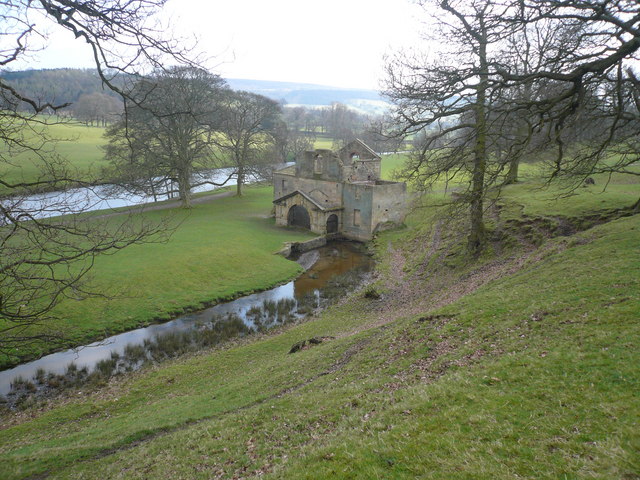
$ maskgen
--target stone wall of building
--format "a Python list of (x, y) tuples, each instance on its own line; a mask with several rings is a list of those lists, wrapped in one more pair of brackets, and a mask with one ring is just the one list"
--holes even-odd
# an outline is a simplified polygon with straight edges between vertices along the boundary
[(296, 164), (296, 176), (298, 177), (338, 182), (342, 181), (342, 164), (336, 154), (330, 150), (323, 150), (318, 150), (305, 152), (302, 159), (298, 160)]
[[(329, 205), (334, 205), (342, 202), (342, 193), (343, 183), (339, 182), (297, 177), (291, 175), (274, 173), (274, 199), (280, 198), (297, 190), (311, 194), (316, 200), (321, 201)], [(316, 196), (312, 193), (317, 191)]]
[(341, 209), (324, 211), (318, 208), (316, 205), (300, 194), (296, 194), (283, 200), (275, 205), (276, 226), (287, 226), (289, 223), (289, 211), (296, 205), (304, 208), (308, 213), (310, 221), (310, 230), (315, 233), (323, 235), (327, 233), (327, 221), (331, 215), (336, 215), (338, 222), (337, 228), (340, 229), (342, 224)]
[(373, 199), (373, 186), (366, 184), (354, 184), (346, 183), (343, 188), (343, 204), (345, 207), (343, 211), (342, 232), (346, 238), (357, 240), (364, 241), (371, 239), (372, 218), (371, 211), (371, 207)]
[(398, 225), (403, 223), (406, 212), (406, 184), (402, 183), (378, 181), (373, 189), (372, 206), (372, 234), (388, 227), (393, 224)]
[[(289, 210), (296, 205), (306, 208), (309, 215), (311, 231), (320, 234), (327, 234), (328, 222), (331, 229), (335, 229), (346, 238), (363, 241), (370, 240), (375, 232), (394, 224), (399, 224), (404, 221), (406, 196), (406, 184), (380, 180), (381, 158), (360, 141), (356, 140), (337, 152), (322, 150), (307, 152), (295, 165), (274, 173), (274, 199), (277, 225), (284, 226), (289, 225)], [(294, 219), (304, 218), (305, 222), (294, 222), (298, 224), (306, 223), (306, 215), (299, 218), (300, 209), (295, 209)]]

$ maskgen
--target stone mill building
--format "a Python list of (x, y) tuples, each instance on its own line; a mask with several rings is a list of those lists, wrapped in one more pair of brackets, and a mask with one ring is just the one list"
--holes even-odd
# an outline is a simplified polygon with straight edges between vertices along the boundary
[(333, 234), (350, 239), (364, 241), (371, 239), (376, 232), (401, 223), (404, 218), (406, 206), (406, 184), (381, 180), (381, 157), (360, 140), (356, 139), (338, 151), (321, 149), (306, 152), (295, 164), (274, 172), (274, 197), (276, 224), (280, 226), (295, 226), (307, 228), (318, 235)]

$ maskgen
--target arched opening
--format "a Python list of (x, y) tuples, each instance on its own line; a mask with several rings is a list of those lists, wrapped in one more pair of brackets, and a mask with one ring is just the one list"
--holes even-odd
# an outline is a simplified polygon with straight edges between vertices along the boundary
[(299, 205), (295, 205), (291, 207), (288, 213), (288, 226), (293, 226), (305, 228), (310, 230), (310, 218), (309, 214), (305, 208)]
[(333, 214), (328, 217), (326, 227), (327, 234), (336, 233), (338, 232), (338, 226), (339, 221), (338, 220), (338, 216), (335, 214)]

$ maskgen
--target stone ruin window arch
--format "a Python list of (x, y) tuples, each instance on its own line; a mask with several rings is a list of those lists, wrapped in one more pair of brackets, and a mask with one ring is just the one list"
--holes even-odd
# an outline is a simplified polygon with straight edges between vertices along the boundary
[(289, 210), (288, 214), (287, 223), (288, 226), (299, 227), (309, 229), (311, 228), (310, 216), (306, 208), (300, 205), (293, 205)]
[(319, 154), (317, 154), (314, 159), (314, 173), (317, 174), (321, 174), (323, 170), (322, 161), (323, 157)]
[(338, 232), (339, 228), (339, 219), (337, 215), (336, 214), (332, 214), (328, 217), (326, 225), (326, 230), (327, 234), (336, 233)]

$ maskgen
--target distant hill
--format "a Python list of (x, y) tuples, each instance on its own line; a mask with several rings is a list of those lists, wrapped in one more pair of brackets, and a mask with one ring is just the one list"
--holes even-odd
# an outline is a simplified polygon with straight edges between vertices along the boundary
[[(240, 79), (225, 79), (233, 90), (244, 90), (263, 95), (278, 101), (283, 101), (288, 104), (312, 107), (326, 106), (334, 102), (339, 102), (358, 110), (370, 113), (378, 113), (384, 110), (388, 105), (376, 90), (350, 89), (302, 83)], [(20, 91), (34, 98), (57, 103), (75, 103), (83, 94), (102, 93), (113, 94), (108, 89), (104, 89), (96, 71), (91, 69), (65, 69), (51, 69), (16, 71), (0, 71), (0, 76)]]
[(329, 105), (333, 102), (339, 102), (360, 110), (377, 112), (386, 108), (388, 104), (377, 91), (364, 89), (349, 89), (311, 84), (286, 82), (238, 79), (226, 79), (231, 88), (238, 90), (245, 90), (260, 94), (276, 100), (283, 100), (288, 104), (310, 106), (324, 106)]

